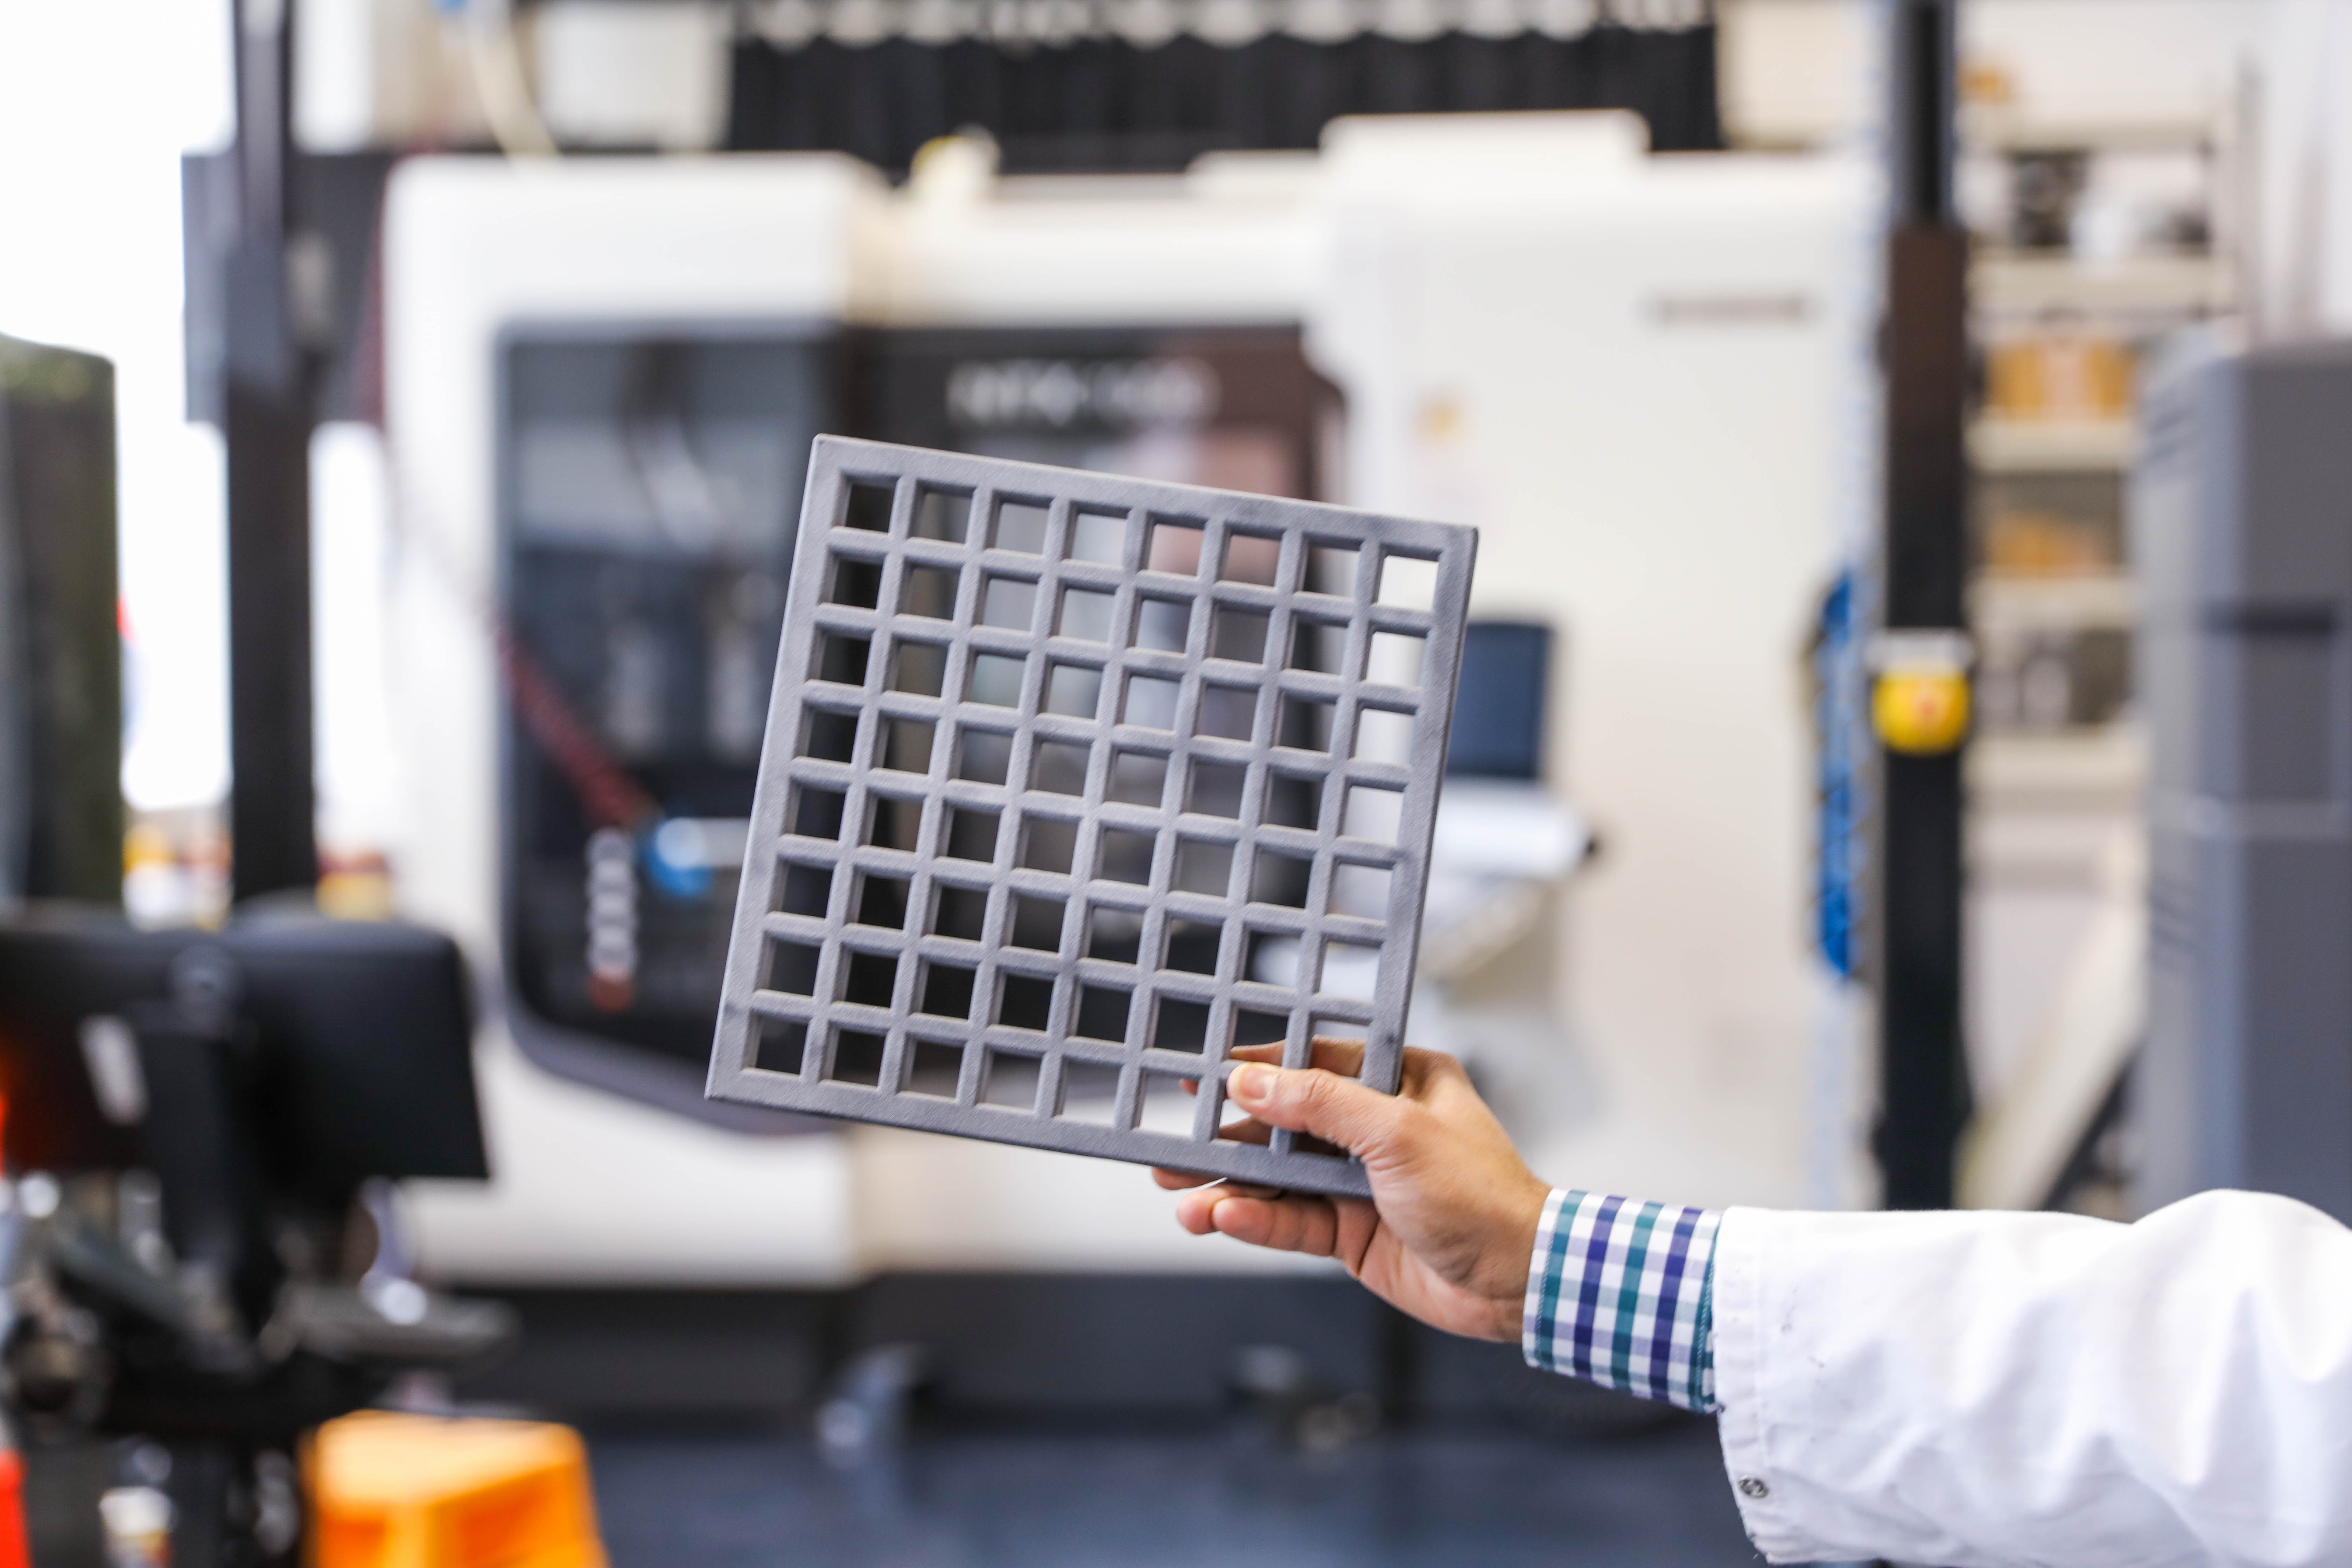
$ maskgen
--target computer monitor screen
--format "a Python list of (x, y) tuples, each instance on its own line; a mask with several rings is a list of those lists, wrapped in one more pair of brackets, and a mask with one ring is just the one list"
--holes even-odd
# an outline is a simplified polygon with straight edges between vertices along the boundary
[(1467, 626), (1447, 761), (1447, 775), (1535, 782), (1540, 778), (1553, 633), (1549, 626), (1534, 622), (1474, 621)]

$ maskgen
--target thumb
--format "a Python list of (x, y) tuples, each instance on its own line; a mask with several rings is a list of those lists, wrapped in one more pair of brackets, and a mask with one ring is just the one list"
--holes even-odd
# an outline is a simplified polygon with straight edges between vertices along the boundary
[(1324, 1069), (1285, 1069), (1260, 1064), (1240, 1064), (1227, 1079), (1228, 1095), (1235, 1104), (1266, 1125), (1308, 1133), (1361, 1157), (1393, 1144), (1408, 1105), (1401, 1097), (1387, 1095)]

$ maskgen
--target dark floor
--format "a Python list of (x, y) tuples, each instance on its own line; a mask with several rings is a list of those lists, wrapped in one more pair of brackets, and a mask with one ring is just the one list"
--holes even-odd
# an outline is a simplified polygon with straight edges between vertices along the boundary
[(596, 1491), (614, 1568), (1381, 1568), (1610, 1565), (1613, 1568), (1712, 1568), (1759, 1562), (1738, 1526), (1711, 1424), (1612, 1438), (1577, 1438), (1475, 1427), (1380, 1435), (1323, 1455), (1275, 1448), (1241, 1429), (971, 1429), (922, 1432), (895, 1459), (837, 1469), (803, 1436), (607, 1433), (591, 1436)]

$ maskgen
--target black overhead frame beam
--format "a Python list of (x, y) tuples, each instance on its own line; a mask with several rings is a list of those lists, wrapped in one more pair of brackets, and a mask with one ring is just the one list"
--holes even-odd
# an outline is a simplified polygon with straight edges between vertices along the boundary
[[(1891, 44), (1891, 210), (1883, 346), (1885, 381), (1885, 495), (1882, 596), (1884, 643), (1912, 634), (1964, 634), (1968, 237), (1954, 214), (1957, 0), (1895, 0)], [(1929, 755), (1883, 749), (1878, 824), (1879, 935), (1877, 952), (1881, 1110), (1876, 1143), (1889, 1208), (1936, 1208), (1952, 1204), (1956, 1146), (1968, 1107), (1961, 1018), (1963, 751), (1958, 745)]]
[(309, 447), (314, 421), (315, 358), (300, 328), (295, 290), (322, 280), (299, 278), (291, 106), (293, 0), (235, 0), (236, 225), (224, 268), (223, 378), (219, 405), (226, 457), (232, 790), (229, 820), (234, 897), (312, 888), (317, 880), (311, 704)]

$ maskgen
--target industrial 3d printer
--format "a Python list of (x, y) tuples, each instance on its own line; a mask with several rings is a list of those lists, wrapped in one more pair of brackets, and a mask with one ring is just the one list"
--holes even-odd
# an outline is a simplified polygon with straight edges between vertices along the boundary
[[(1863, 521), (1872, 224), (1864, 171), (1838, 158), (1650, 154), (1632, 116), (1566, 114), (1338, 121), (1317, 153), (1211, 154), (1181, 176), (999, 177), (981, 143), (935, 144), (900, 188), (836, 154), (548, 163), (412, 160), (393, 178), (383, 238), (387, 425), (402, 520), (391, 625), (408, 829), (394, 858), (404, 913), (457, 933), (489, 984), (478, 1061), (497, 1180), (481, 1189), (412, 1184), (424, 1265), (448, 1280), (499, 1285), (823, 1286), (891, 1268), (1239, 1271), (1287, 1266), (1183, 1237), (1146, 1180), (1024, 1152), (705, 1105), (701, 1087), (809, 438), (823, 430), (1316, 499), (1481, 527), (1475, 607), (1521, 710), (1455, 763), (1448, 799), (1490, 798), (1439, 827), (1461, 920), (1433, 902), (1415, 1037), (1471, 1056), (1540, 1168), (1691, 1201), (1798, 1202), (1818, 1142), (1853, 1135), (1810, 1096), (1826, 979), (1809, 947), (1811, 751), (1802, 660), (1818, 602)], [(1563, 798), (1607, 847), (1562, 890), (1584, 842)]]

